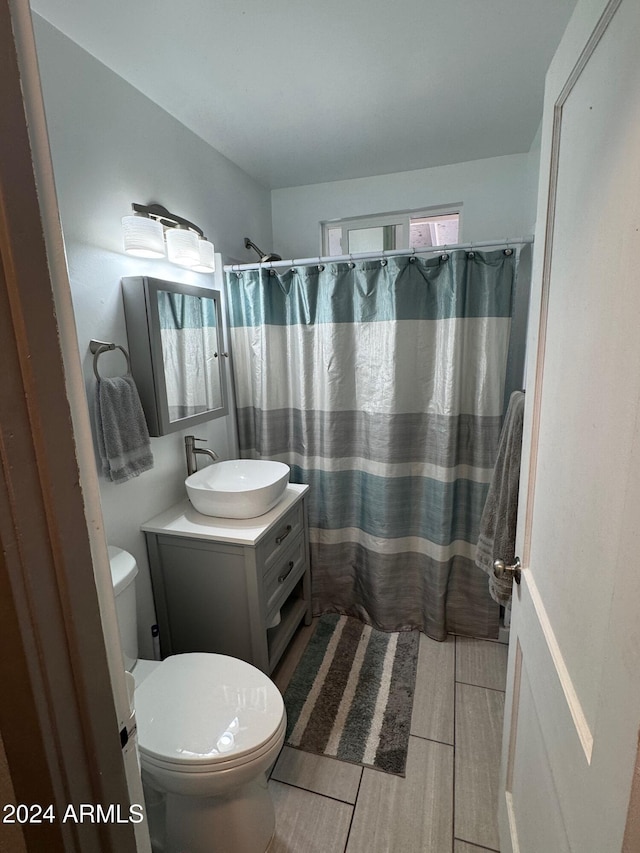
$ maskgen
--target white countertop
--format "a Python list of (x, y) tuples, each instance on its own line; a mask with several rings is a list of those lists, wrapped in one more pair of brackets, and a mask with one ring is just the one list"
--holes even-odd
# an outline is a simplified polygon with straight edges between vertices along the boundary
[(258, 518), (238, 519), (207, 516), (199, 513), (193, 507), (188, 498), (159, 514), (141, 525), (142, 531), (160, 534), (181, 536), (212, 541), (218, 541), (255, 547), (258, 542), (279, 520), (288, 510), (304, 496), (309, 489), (309, 485), (289, 484), (282, 499), (273, 509)]

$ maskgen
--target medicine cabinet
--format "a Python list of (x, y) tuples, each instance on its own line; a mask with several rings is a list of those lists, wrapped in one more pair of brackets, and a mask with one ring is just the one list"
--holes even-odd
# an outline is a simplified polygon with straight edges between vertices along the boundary
[(129, 277), (121, 279), (132, 375), (136, 383), (151, 436), (160, 436), (184, 429), (196, 424), (228, 414), (226, 367), (220, 294), (217, 290), (147, 277)]

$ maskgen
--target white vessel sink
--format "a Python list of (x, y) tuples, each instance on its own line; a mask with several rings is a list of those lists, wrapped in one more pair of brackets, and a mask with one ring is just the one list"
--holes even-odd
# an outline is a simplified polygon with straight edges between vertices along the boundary
[(185, 483), (188, 495), (194, 508), (203, 515), (232, 518), (251, 518), (259, 516), (267, 512), (277, 504), (283, 496), (289, 480), (290, 469), (288, 465), (277, 461), (241, 459), (218, 462), (205, 467), (186, 478)]

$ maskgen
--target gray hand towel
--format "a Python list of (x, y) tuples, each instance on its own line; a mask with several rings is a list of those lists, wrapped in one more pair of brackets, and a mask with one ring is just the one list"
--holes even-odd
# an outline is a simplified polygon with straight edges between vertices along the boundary
[(512, 592), (512, 580), (508, 578), (496, 578), (493, 572), (494, 559), (502, 559), (508, 564), (512, 564), (515, 557), (515, 544), (524, 405), (525, 396), (523, 392), (517, 391), (511, 395), (500, 438), (497, 458), (480, 524), (480, 530), (475, 564), (489, 575), (489, 592), (495, 601), (503, 605), (509, 602)]
[(95, 415), (98, 446), (101, 458), (103, 474), (114, 483), (122, 483), (152, 468), (154, 463), (148, 429), (136, 386), (131, 373), (124, 376), (98, 379), (96, 386), (95, 403)]

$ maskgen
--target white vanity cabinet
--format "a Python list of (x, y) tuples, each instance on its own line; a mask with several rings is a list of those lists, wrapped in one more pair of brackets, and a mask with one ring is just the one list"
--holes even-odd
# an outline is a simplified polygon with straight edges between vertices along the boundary
[(227, 519), (204, 516), (195, 511), (187, 500), (141, 525), (146, 537), (158, 623), (162, 656), (197, 651), (220, 653), (243, 659), (270, 675), (301, 621), (311, 624), (311, 598), (308, 533), (305, 501), (308, 485), (289, 484), (281, 502), (265, 515), (251, 519)]

